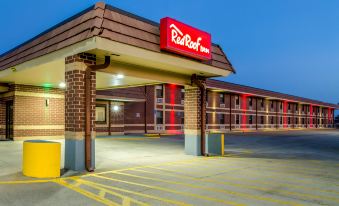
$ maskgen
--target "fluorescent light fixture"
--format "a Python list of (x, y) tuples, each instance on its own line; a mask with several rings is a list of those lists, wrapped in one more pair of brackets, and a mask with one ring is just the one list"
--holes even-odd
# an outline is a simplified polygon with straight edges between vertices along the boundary
[(114, 111), (118, 111), (119, 110), (119, 106), (118, 105), (114, 105), (113, 108)]
[(63, 82), (59, 83), (59, 85), (60, 88), (65, 88), (66, 86), (67, 85)]

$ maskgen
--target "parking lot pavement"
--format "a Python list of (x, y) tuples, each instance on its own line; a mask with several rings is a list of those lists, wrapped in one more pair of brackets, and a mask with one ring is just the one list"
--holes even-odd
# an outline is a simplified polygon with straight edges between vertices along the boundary
[(71, 176), (39, 182), (35, 180), (26, 180), (22, 182), (4, 181), (0, 182), (0, 205), (235, 205), (326, 205), (339, 205), (339, 131), (322, 131), (318, 132), (287, 132), (275, 134), (266, 133), (240, 134), (227, 134), (225, 138), (225, 157), (196, 157), (184, 155), (183, 150), (183, 139), (170, 137), (157, 139), (120, 139), (108, 138), (98, 139), (96, 144), (97, 154), (97, 166), (101, 168), (94, 173)]

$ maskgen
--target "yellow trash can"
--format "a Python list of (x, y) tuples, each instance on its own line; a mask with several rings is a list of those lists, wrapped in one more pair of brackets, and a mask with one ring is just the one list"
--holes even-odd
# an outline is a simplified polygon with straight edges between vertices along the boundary
[(60, 172), (61, 150), (61, 144), (57, 142), (50, 141), (36, 140), (28, 140), (23, 142), (23, 174), (26, 176), (40, 178), (51, 178), (60, 177)]

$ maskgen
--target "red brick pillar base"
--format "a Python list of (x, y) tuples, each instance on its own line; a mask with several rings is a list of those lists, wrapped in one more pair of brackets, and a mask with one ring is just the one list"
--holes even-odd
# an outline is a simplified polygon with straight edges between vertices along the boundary
[[(93, 65), (96, 63), (96, 59), (95, 55), (84, 53), (75, 55), (65, 58), (65, 80), (66, 84), (65, 99), (65, 168), (72, 170), (81, 171), (85, 170), (85, 119), (86, 115), (85, 108), (85, 72), (87, 68), (87, 65)], [(96, 167), (94, 159), (95, 155), (95, 116), (96, 80), (96, 75), (94, 71), (91, 74), (91, 109), (90, 113), (91, 117), (91, 134), (92, 144), (91, 148), (92, 154), (92, 168)]]
[(185, 119), (185, 127), (184, 131), (185, 135), (185, 153), (191, 155), (197, 155), (195, 156), (201, 155), (201, 105), (201, 93), (200, 89), (196, 86), (185, 86), (185, 98), (184, 111)]

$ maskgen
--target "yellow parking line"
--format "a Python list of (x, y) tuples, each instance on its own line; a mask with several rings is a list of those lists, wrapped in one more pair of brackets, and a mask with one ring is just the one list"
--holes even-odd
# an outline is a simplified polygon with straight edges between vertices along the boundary
[(26, 184), (41, 183), (47, 183), (52, 181), (55, 179), (50, 179), (46, 180), (27, 180), (11, 181), (2, 181), (1, 180), (0, 185), (3, 184)]
[[(218, 180), (210, 180), (197, 178), (179, 175), (171, 174), (167, 174), (156, 172), (152, 172), (139, 169), (135, 169), (131, 171), (138, 171), (146, 173), (155, 174), (159, 175), (176, 177), (177, 178), (188, 179), (201, 182), (209, 182), (217, 184), (228, 185), (237, 187), (242, 188), (248, 188), (256, 190), (264, 191), (267, 192), (271, 189), (248, 185), (236, 183), (227, 182)], [(289, 195), (310, 198), (317, 198), (321, 200), (329, 199), (334, 201), (337, 202), (338, 200), (338, 198), (319, 195), (307, 194), (298, 192), (282, 190), (280, 191), (275, 191), (278, 193), (283, 193)]]
[[(154, 196), (142, 193), (132, 191), (112, 186), (102, 184), (89, 181), (87, 180), (79, 179), (76, 181), (80, 181), (82, 183), (91, 187), (103, 190), (107, 193), (113, 194), (112, 193), (112, 191), (108, 190), (109, 189), (119, 191), (126, 193), (132, 194), (148, 198), (153, 199), (164, 202), (181, 206), (189, 206), (191, 205), (183, 202), (181, 202), (164, 198)], [(107, 189), (105, 189), (106, 187)]]
[(143, 187), (155, 189), (168, 192), (186, 196), (189, 196), (197, 198), (215, 202), (221, 203), (229, 205), (240, 206), (244, 206), (244, 204), (241, 204), (233, 202), (215, 198), (210, 197), (196, 194), (187, 192), (180, 192), (176, 190), (173, 190), (166, 188), (155, 186), (138, 183), (121, 180), (113, 178), (111, 178), (95, 174), (91, 176), (107, 180), (125, 183), (127, 184), (140, 186)]
[[(318, 188), (307, 186), (303, 186), (285, 183), (277, 182), (279, 183), (273, 183), (269, 181), (252, 180), (250, 179), (239, 178), (228, 176), (227, 175), (227, 180), (242, 181), (251, 182), (257, 184), (262, 184), (266, 185), (275, 186), (278, 184), (281, 186), (299, 189), (311, 191), (315, 191), (313, 190), (329, 193), (334, 193), (339, 194), (339, 192), (338, 191), (330, 190), (326, 190)], [(178, 173), (178, 171), (174, 170), (167, 169), (159, 167), (151, 166), (147, 167), (149, 168), (159, 170), (172, 173)], [(139, 171), (143, 169), (134, 169), (132, 171), (134, 170)], [(220, 182), (220, 180), (210, 180), (213, 181)], [(180, 176), (183, 176), (183, 174), (180, 174)], [(228, 184), (228, 182), (226, 182), (224, 183)], [(163, 173), (158, 173), (161, 174), (165, 174)], [(144, 169), (143, 171), (145, 171)], [(147, 172), (149, 172), (148, 170)], [(185, 177), (187, 177), (186, 175)]]
[[(273, 164), (269, 166), (265, 165), (265, 163), (255, 163), (255, 165), (246, 165), (249, 166), (258, 166), (267, 168), (271, 168), (274, 167), (274, 168), (279, 167), (279, 169), (290, 169), (298, 172), (307, 170), (308, 171), (316, 173), (319, 172), (324, 172), (324, 170), (317, 169), (306, 167), (301, 168), (299, 169), (295, 167), (300, 167), (300, 165), (292, 166), (288, 166), (280, 164)], [(213, 164), (224, 165), (222, 166), (228, 165), (224, 162), (220, 162), (219, 160), (205, 161), (207, 160), (202, 160), (200, 161), (209, 164)], [(247, 162), (246, 164), (248, 164)]]
[[(149, 166), (150, 165), (146, 165), (142, 166), (137, 166), (129, 168), (120, 169), (112, 170), (101, 172), (93, 173), (96, 174), (100, 175), (102, 174), (106, 174), (116, 171), (123, 171), (131, 169), (140, 168), (144, 168)], [(152, 164), (155, 166), (170, 165), (177, 164), (181, 162), (195, 161), (195, 160), (199, 158), (193, 158), (188, 160), (183, 160), (171, 162), (160, 163), (158, 164)], [(88, 176), (93, 174), (88, 174), (86, 175), (80, 175), (83, 176)]]
[(114, 172), (114, 173), (127, 176), (150, 180), (158, 182), (162, 182), (171, 184), (180, 185), (193, 188), (207, 190), (209, 191), (222, 193), (232, 195), (243, 197), (250, 199), (254, 199), (257, 200), (271, 202), (286, 205), (299, 206), (303, 204), (294, 203), (286, 201), (279, 200), (271, 198), (259, 196), (255, 195), (247, 194), (242, 193), (224, 189), (219, 189), (210, 187), (202, 186), (195, 185), (181, 182), (178, 182), (165, 180), (158, 178), (154, 178), (136, 175), (123, 173), (119, 172)]
[(54, 182), (65, 187), (70, 189), (83, 195), (89, 198), (101, 203), (105, 205), (114, 206), (119, 206), (119, 204), (113, 202), (107, 199), (101, 197), (85, 190), (77, 187), (75, 187), (62, 179), (57, 179), (59, 180), (54, 180)]

